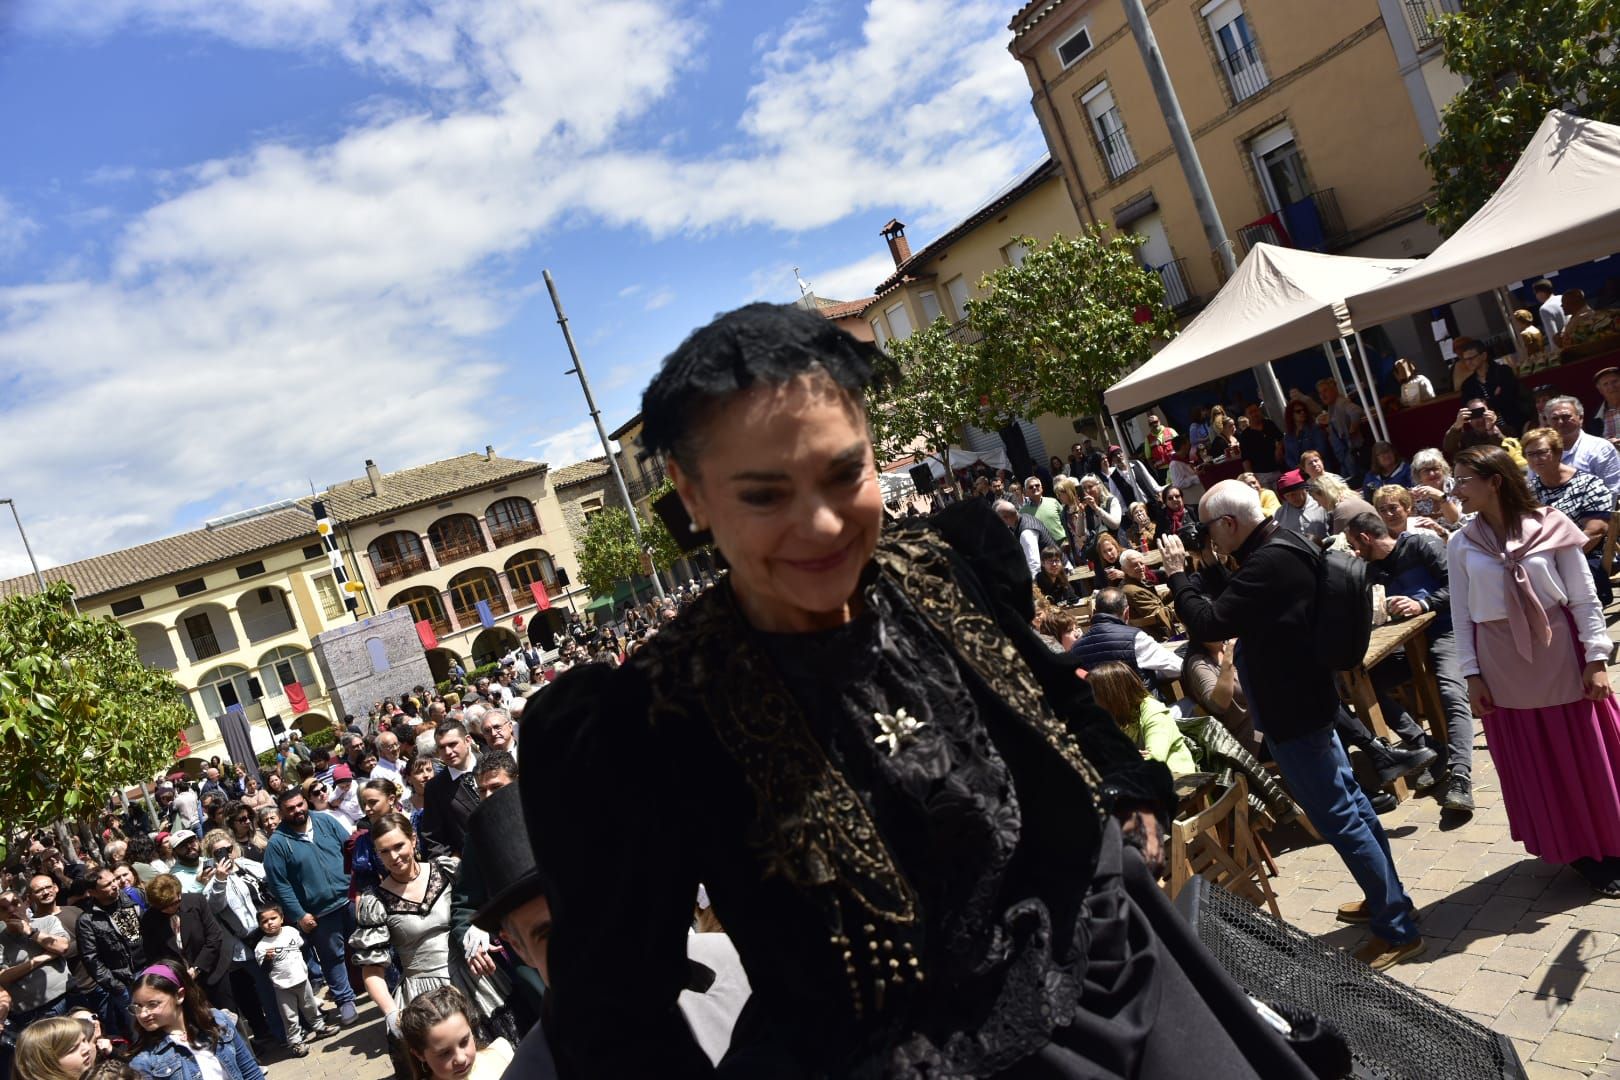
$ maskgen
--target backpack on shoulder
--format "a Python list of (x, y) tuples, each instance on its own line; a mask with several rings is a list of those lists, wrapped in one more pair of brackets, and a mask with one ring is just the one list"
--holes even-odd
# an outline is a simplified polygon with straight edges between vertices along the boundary
[(1316, 579), (1313, 651), (1319, 663), (1333, 671), (1345, 671), (1359, 665), (1365, 657), (1373, 625), (1372, 588), (1365, 562), (1351, 553), (1340, 550), (1321, 551), (1310, 541), (1286, 529), (1279, 529), (1278, 535), (1288, 547), (1309, 561)]

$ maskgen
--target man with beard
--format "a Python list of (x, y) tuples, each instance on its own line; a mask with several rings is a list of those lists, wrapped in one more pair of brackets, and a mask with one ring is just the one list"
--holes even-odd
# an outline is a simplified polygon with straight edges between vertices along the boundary
[(348, 902), (349, 877), (344, 868), (343, 850), (347, 837), (341, 825), (330, 814), (311, 814), (303, 791), (292, 787), (277, 796), (282, 821), (270, 838), (264, 857), (266, 879), (272, 893), (281, 906), (288, 925), (295, 926), (314, 946), (334, 1002), (339, 1006), (338, 1025), (348, 1027), (357, 1021), (353, 990), (346, 968), (346, 942), (355, 929), (353, 910)]
[(78, 923), (78, 942), (81, 958), (90, 977), (111, 999), (104, 1018), (109, 1035), (129, 1038), (132, 1033), (130, 1022), (130, 984), (146, 963), (141, 934), (139, 910), (123, 893), (113, 872), (105, 867), (94, 867), (87, 874), (91, 884), (88, 896), (89, 903)]

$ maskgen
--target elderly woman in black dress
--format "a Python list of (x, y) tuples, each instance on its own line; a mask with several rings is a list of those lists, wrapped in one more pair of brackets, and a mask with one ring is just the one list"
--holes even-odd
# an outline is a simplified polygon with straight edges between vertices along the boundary
[[(672, 353), (643, 398), (643, 444), (664, 455), (694, 538), (711, 536), (731, 571), (620, 669), (588, 664), (560, 678), (522, 742), (523, 798), (551, 913), (546, 1031), (561, 1077), (1302, 1077), (1309, 1074), (1168, 906), (1129, 835), (1155, 860), (1172, 795), (1163, 765), (1145, 761), (1093, 701), (1072, 660), (1048, 650), (1034, 631), (1031, 580), (1013, 535), (982, 500), (964, 500), (933, 519), (886, 531), (863, 400), (877, 354), (810, 311), (756, 304), (717, 318)], [(675, 1005), (692, 974), (684, 944), (700, 882), (737, 948), (753, 991), (718, 1067), (701, 1052)]]

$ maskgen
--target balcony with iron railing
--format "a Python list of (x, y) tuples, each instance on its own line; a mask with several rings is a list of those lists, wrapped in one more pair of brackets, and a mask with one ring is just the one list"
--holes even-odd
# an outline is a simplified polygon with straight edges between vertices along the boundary
[(1238, 232), (1238, 240), (1245, 253), (1261, 242), (1304, 250), (1331, 252), (1343, 246), (1348, 234), (1333, 188), (1324, 188), (1240, 228)]
[(1138, 163), (1130, 144), (1117, 106), (1095, 117), (1094, 123), (1099, 145), (1106, 162), (1110, 179), (1118, 179), (1136, 167)]
[(529, 520), (489, 526), (491, 539), (495, 546), (500, 547), (542, 535), (543, 530), (537, 520)]
[[(451, 594), (452, 607), (460, 624), (464, 628), (479, 622), (479, 613), (476, 606), (476, 600), (471, 604), (466, 606), (457, 602), (459, 598), (456, 594)], [(478, 597), (488, 603), (492, 616), (499, 617), (507, 613), (511, 610), (502, 593), (496, 592), (487, 597)]]
[(417, 554), (398, 559), (380, 559), (372, 556), (373, 569), (379, 584), (388, 584), (430, 570), (430, 565), (425, 555)]
[(223, 651), (215, 635), (211, 632), (206, 634), (192, 635), (189, 638), (194, 658), (199, 661), (219, 655)]
[(1445, 13), (1440, 3), (1435, 0), (1402, 0), (1408, 27), (1418, 52), (1427, 50), (1440, 44), (1440, 39), (1434, 28), (1434, 20), (1440, 15)]
[(1187, 274), (1185, 259), (1177, 259), (1156, 268), (1165, 290), (1165, 305), (1175, 312), (1181, 312), (1198, 304), (1201, 298), (1193, 291)]
[(1269, 85), (1269, 79), (1259, 55), (1257, 44), (1251, 41), (1241, 48), (1226, 54), (1222, 59), (1235, 102), (1241, 102), (1258, 93)]
[(434, 544), (435, 557), (441, 566), (464, 559), (473, 557), (488, 552), (480, 536), (468, 537), (453, 543)]

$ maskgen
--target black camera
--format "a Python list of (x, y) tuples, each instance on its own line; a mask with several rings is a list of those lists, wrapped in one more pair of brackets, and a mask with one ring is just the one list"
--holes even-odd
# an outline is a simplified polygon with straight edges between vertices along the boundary
[(1209, 529), (1204, 523), (1194, 521), (1184, 524), (1175, 534), (1188, 552), (1202, 552), (1209, 543)]

